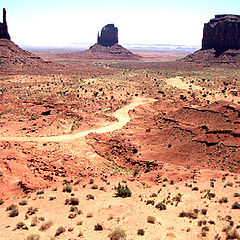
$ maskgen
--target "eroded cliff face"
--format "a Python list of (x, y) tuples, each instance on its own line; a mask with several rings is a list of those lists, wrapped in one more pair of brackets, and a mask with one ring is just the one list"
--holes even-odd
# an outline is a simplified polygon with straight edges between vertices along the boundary
[(0, 23), (0, 39), (6, 39), (10, 40), (11, 39), (9, 34), (8, 32), (8, 28), (6, 18), (6, 11), (4, 7), (3, 10), (3, 23)]
[(117, 43), (118, 43), (118, 28), (113, 25), (115, 24), (109, 24), (105, 26), (104, 26), (101, 31), (101, 35), (99, 36), (98, 34), (98, 39), (97, 43), (102, 46), (112, 46)]
[(225, 51), (229, 49), (233, 49), (237, 50), (240, 49), (240, 15), (224, 14), (220, 14), (222, 15), (215, 15), (215, 18), (210, 20), (209, 22), (204, 24), (204, 27), (202, 43), (202, 50), (213, 49), (217, 51), (221, 52)]

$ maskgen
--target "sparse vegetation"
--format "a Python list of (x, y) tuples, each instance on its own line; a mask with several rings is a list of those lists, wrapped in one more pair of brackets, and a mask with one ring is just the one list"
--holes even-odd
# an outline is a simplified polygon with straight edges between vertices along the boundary
[(56, 231), (55, 236), (59, 236), (61, 234), (65, 232), (65, 228), (61, 226), (62, 227), (59, 227)]
[(147, 218), (147, 222), (154, 224), (156, 220), (157, 219), (153, 216), (148, 216)]
[(131, 197), (132, 193), (130, 189), (129, 189), (127, 185), (123, 186), (122, 187), (120, 183), (119, 182), (117, 187), (115, 187), (116, 192), (117, 191), (115, 195), (117, 197), (123, 197), (121, 198)]
[(118, 228), (117, 228), (113, 231), (112, 231), (110, 235), (109, 234), (110, 240), (125, 240), (127, 235), (126, 234), (122, 229)]

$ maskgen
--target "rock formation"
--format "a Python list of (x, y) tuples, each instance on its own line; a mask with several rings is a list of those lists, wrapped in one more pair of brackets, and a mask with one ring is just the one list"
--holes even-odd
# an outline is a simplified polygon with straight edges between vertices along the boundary
[(104, 27), (103, 27), (101, 31), (101, 35), (99, 37), (99, 33), (98, 31), (98, 36), (97, 43), (102, 46), (112, 46), (117, 43), (118, 43), (118, 28), (113, 25), (115, 24), (109, 24)]
[(3, 23), (0, 22), (0, 39), (6, 39), (10, 40), (10, 36), (8, 32), (8, 28), (6, 18), (6, 11), (4, 7), (3, 9)]
[(199, 63), (204, 65), (213, 64), (223, 64), (240, 65), (240, 15), (224, 14), (216, 15), (215, 14), (215, 18), (210, 20), (209, 22), (204, 24), (203, 36), (202, 43), (202, 48), (194, 53), (187, 56), (179, 61)]
[(98, 59), (104, 59), (109, 60), (113, 59), (117, 60), (126, 59), (136, 60), (140, 58), (140, 56), (136, 54), (134, 54), (130, 51), (118, 44), (118, 28), (113, 25), (115, 24), (107, 24), (102, 28), (100, 36), (98, 32), (97, 43), (90, 47), (89, 50), (82, 52), (84, 53), (78, 54), (80, 53), (74, 54), (77, 58)]
[(215, 18), (210, 20), (209, 22), (204, 24), (204, 27), (202, 43), (202, 50), (213, 49), (214, 49), (219, 52), (223, 52), (229, 49), (233, 49), (237, 50), (240, 49), (240, 15), (223, 14), (221, 15), (215, 15)]

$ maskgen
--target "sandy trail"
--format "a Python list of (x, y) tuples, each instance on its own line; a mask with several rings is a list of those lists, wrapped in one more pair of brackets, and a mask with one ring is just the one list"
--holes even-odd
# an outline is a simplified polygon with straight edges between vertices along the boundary
[(116, 112), (112, 115), (118, 119), (118, 122), (116, 122), (112, 123), (107, 126), (96, 129), (92, 129), (72, 134), (60, 135), (56, 136), (36, 137), (0, 137), (0, 141), (9, 141), (28, 142), (48, 142), (53, 141), (51, 142), (69, 141), (84, 137), (90, 133), (105, 133), (110, 132), (121, 129), (124, 126), (128, 123), (131, 119), (128, 113), (131, 110), (141, 105), (142, 105), (157, 101), (158, 100), (147, 98), (134, 98), (132, 102), (128, 105), (127, 105), (116, 111)]

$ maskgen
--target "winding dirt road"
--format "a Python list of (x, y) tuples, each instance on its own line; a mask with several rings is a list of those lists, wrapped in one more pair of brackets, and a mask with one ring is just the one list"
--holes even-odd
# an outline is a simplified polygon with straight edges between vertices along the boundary
[(48, 142), (53, 141), (51, 142), (69, 141), (84, 137), (90, 133), (94, 132), (97, 133), (102, 133), (111, 132), (120, 129), (128, 123), (131, 119), (128, 113), (131, 110), (141, 105), (142, 105), (157, 101), (158, 100), (147, 98), (134, 98), (132, 102), (128, 105), (127, 105), (116, 111), (116, 112), (112, 115), (118, 119), (118, 122), (116, 122), (112, 123), (107, 126), (96, 129), (93, 129), (72, 134), (60, 135), (56, 136), (36, 137), (0, 137), (0, 141), (7, 141), (26, 142)]

